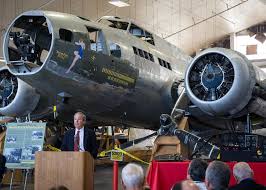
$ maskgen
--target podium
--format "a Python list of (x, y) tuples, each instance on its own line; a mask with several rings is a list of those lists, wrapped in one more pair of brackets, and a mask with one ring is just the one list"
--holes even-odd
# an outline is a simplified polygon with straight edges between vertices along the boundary
[(46, 190), (54, 188), (56, 189), (60, 186), (64, 187), (69, 190), (93, 190), (94, 184), (94, 178), (93, 180), (94, 172), (94, 160), (88, 152), (64, 152), (66, 151), (59, 152), (45, 151), (36, 152), (35, 167), (35, 178), (34, 189), (41, 190)]

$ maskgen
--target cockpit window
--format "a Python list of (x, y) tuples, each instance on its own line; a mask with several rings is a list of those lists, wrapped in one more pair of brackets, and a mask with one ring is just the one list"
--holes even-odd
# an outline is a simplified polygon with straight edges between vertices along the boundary
[(123, 30), (127, 30), (128, 24), (130, 23), (126, 22), (118, 21), (114, 20), (102, 19), (98, 22), (100, 23), (108, 26), (114, 28)]
[(118, 58), (121, 58), (121, 49), (119, 45), (115, 43), (111, 42), (110, 42), (109, 46), (111, 55), (112, 55)]
[(130, 33), (137, 37), (142, 38), (140, 37), (145, 37), (145, 35), (144, 30), (137, 26), (133, 24), (131, 24), (129, 31)]
[(152, 34), (146, 31), (134, 24), (131, 24), (129, 31), (131, 34), (153, 45), (154, 45), (154, 41), (153, 36)]
[(71, 42), (73, 38), (73, 35), (71, 31), (64, 29), (59, 29), (59, 33), (60, 39), (66, 41)]

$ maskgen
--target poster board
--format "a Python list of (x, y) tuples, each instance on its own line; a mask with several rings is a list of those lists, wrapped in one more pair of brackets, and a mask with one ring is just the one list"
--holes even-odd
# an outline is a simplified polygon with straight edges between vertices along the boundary
[(34, 168), (35, 160), (35, 151), (41, 151), (43, 148), (44, 139), (46, 123), (28, 122), (26, 123), (7, 123), (7, 132), (5, 140), (4, 149), (4, 154), (6, 157), (6, 167), (8, 168), (17, 169)]

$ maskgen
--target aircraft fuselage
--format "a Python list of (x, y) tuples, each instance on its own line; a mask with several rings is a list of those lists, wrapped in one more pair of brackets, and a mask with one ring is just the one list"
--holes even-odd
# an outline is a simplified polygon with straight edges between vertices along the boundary
[[(97, 120), (102, 121), (107, 123), (111, 121), (117, 122), (123, 120), (123, 122), (131, 126), (138, 127), (153, 128), (158, 127), (160, 114), (165, 113), (170, 113), (174, 103), (174, 100), (171, 94), (171, 89), (174, 83), (182, 79), (185, 68), (185, 64), (189, 57), (182, 55), (177, 48), (164, 41), (159, 41), (160, 37), (153, 36), (153, 44), (148, 43), (133, 35), (126, 31), (108, 27), (101, 24), (83, 20), (81, 18), (71, 15), (50, 12), (36, 11), (34, 16), (33, 11), (24, 14), (28, 16), (21, 16), (12, 26), (23, 31), (21, 33), (29, 34), (31, 40), (35, 38), (34, 46), (39, 46), (39, 52), (36, 60), (32, 60), (30, 64), (27, 60), (20, 64), (13, 64), (10, 70), (11, 72), (36, 89), (41, 96), (40, 104), (37, 108), (41, 110), (45, 107), (51, 107), (54, 105), (62, 106), (62, 113), (77, 110), (82, 110)], [(178, 52), (177, 56), (168, 56)], [(9, 58), (14, 61), (20, 61), (17, 59)]]

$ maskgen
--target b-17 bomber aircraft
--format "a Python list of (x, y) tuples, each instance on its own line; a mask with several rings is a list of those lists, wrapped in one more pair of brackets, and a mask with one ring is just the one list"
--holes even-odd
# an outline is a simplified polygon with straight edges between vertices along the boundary
[(1, 72), (2, 103), (0, 110), (0, 114), (16, 117), (24, 116), (30, 113), (37, 118), (47, 117), (53, 110), (53, 106), (57, 106), (59, 118), (66, 121), (71, 119), (74, 111), (80, 109), (90, 116), (92, 120), (101, 123), (115, 125), (122, 121), (126, 126), (131, 127), (145, 128), (157, 130), (160, 124), (158, 119), (162, 113), (170, 113), (177, 101), (178, 109), (184, 110), (190, 114), (191, 127), (208, 127), (220, 129), (245, 125), (247, 117), (255, 118), (257, 125), (264, 126), (266, 114), (266, 76), (264, 72), (250, 63), (245, 56), (232, 50), (220, 48), (213, 48), (204, 50), (193, 59), (178, 48), (161, 38), (139, 26), (133, 22), (116, 17), (106, 16), (95, 22), (73, 15), (55, 12), (35, 10), (23, 13), (14, 19), (7, 30), (3, 44), (4, 56), (8, 70), (4, 68)]

